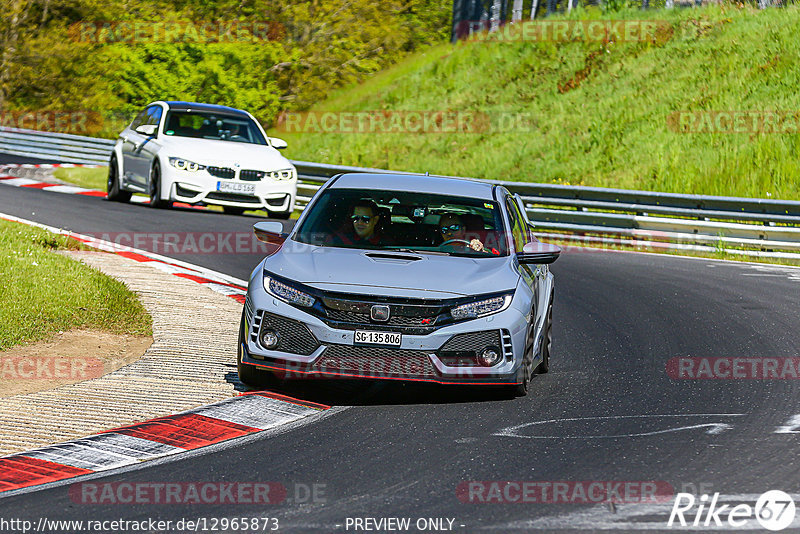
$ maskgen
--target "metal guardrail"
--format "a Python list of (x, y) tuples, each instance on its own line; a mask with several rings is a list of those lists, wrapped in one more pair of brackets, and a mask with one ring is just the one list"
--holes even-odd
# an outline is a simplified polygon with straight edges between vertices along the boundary
[(56, 161), (66, 163), (91, 164), (107, 164), (113, 146), (115, 142), (111, 140), (67, 134), (4, 127), (0, 127), (0, 152), (21, 156), (25, 156)]
[[(529, 217), (539, 230), (620, 236), (655, 241), (663, 241), (714, 247), (743, 247), (767, 252), (779, 250), (800, 251), (800, 202), (779, 200), (681, 194), (522, 182), (490, 181), (519, 194), (525, 202)], [(293, 161), (304, 183), (298, 189), (309, 198), (321, 184), (332, 176), (342, 172), (372, 172), (410, 174), (394, 171)]]
[[(786, 254), (774, 251), (800, 252), (800, 202), (794, 201), (682, 194), (523, 182), (491, 181), (521, 195), (526, 204), (528, 214), (538, 230), (576, 233), (581, 235), (616, 236), (650, 242), (682, 244), (682, 250), (691, 244), (716, 250), (732, 247), (742, 247), (766, 256)], [(0, 152), (72, 163), (107, 163), (114, 141), (73, 135), (4, 128), (0, 126)], [(302, 208), (325, 181), (341, 172), (412, 174), (405, 172), (298, 161), (292, 161), (298, 171), (298, 205)]]

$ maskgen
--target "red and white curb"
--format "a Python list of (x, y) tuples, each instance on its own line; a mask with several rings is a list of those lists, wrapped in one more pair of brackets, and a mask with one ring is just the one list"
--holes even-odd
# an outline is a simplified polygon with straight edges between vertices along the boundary
[[(2, 173), (3, 169), (10, 168), (33, 169), (70, 168), (96, 168), (105, 167), (101, 165), (61, 164), (2, 164), (0, 167), (0, 183), (11, 186), (35, 189), (51, 192), (106, 198), (108, 194), (104, 191), (89, 189), (71, 185), (53, 183), (26, 177), (17, 177), (7, 174)], [(132, 196), (129, 202), (140, 204), (149, 204), (149, 198), (141, 196)], [(200, 209), (206, 209), (205, 207), (193, 205), (181, 202), (174, 202), (173, 206), (178, 207)]]
[(117, 254), (121, 256), (141, 262), (146, 262), (151, 266), (169, 274), (194, 281), (218, 293), (231, 297), (239, 302), (244, 303), (246, 292), (247, 282), (243, 280), (192, 264), (153, 253), (84, 235), (53, 227), (11, 215), (0, 213), (0, 219), (16, 222), (41, 228), (60, 235), (64, 235), (83, 243), (92, 248)]
[(185, 412), (110, 430), (91, 436), (0, 458), (0, 493), (27, 488), (133, 465), (146, 461), (178, 454), (272, 429), (330, 409), (330, 406), (301, 400), (271, 392), (260, 391), (246, 394)]

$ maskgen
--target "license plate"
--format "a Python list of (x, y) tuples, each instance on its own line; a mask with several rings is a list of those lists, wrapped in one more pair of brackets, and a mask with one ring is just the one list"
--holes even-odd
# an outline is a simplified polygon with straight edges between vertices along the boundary
[(400, 346), (401, 344), (402, 334), (390, 332), (366, 331), (355, 331), (355, 344), (368, 345), (383, 345)]
[(246, 193), (255, 193), (255, 184), (247, 184), (235, 182), (227, 182), (217, 181), (217, 191), (223, 192)]

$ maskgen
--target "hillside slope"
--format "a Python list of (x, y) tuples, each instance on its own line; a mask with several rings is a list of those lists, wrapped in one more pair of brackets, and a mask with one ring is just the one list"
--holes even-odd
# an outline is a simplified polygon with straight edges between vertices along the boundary
[[(672, 31), (660, 31), (652, 42), (471, 42), (433, 47), (359, 85), (339, 91), (313, 108), (318, 111), (437, 110), (481, 112), (495, 118), (504, 113), (524, 113), (530, 118), (530, 131), (404, 134), (305, 133), (293, 134), (270, 130), (289, 141), (288, 156), (295, 159), (517, 181), (536, 181), (690, 193), (800, 199), (800, 181), (797, 177), (799, 107), (800, 11), (796, 8), (756, 10), (728, 5), (694, 9), (615, 13), (613, 18), (663, 20)], [(780, 120), (775, 132), (714, 133), (681, 131), (675, 112), (707, 113), (716, 122), (719, 112), (748, 111), (763, 117), (763, 111), (792, 112)], [(575, 13), (578, 18), (600, 18), (597, 12)]]

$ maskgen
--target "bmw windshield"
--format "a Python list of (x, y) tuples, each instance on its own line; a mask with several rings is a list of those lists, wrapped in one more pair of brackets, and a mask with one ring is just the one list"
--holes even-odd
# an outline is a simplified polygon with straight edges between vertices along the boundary
[(224, 114), (211, 112), (170, 110), (167, 115), (164, 132), (168, 136), (199, 138), (263, 145), (267, 145), (265, 138), (253, 120), (245, 116)]
[(327, 189), (315, 203), (299, 228), (295, 237), (297, 241), (320, 246), (377, 250), (434, 253), (480, 258), (504, 256), (508, 254), (502, 217), (497, 203), (485, 200), (435, 194), (401, 191), (369, 191), (350, 189)]

